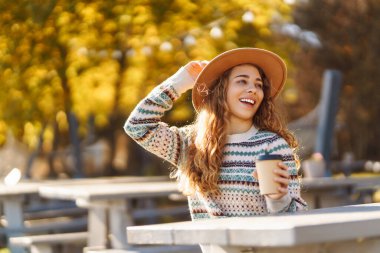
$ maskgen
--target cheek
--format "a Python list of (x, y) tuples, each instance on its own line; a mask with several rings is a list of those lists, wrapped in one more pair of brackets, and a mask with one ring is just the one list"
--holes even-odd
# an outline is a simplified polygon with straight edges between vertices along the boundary
[(233, 89), (230, 88), (232, 87), (228, 87), (227, 89), (226, 96), (227, 104), (229, 105), (231, 103), (233, 96)]
[(227, 93), (227, 96), (226, 100), (228, 109), (229, 109), (230, 111), (232, 102), (231, 95), (230, 97)]
[(260, 105), (262, 101), (263, 101), (264, 97), (264, 91), (262, 90), (260, 90), (257, 94), (258, 99), (260, 100)]

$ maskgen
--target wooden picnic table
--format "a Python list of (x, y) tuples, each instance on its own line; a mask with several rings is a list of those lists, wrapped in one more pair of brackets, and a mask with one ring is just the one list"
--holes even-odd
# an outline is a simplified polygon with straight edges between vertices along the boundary
[[(57, 185), (80, 185), (101, 184), (110, 183), (129, 182), (152, 181), (162, 181), (168, 178), (163, 176), (157, 177), (134, 177), (113, 177), (93, 178), (73, 179), (51, 180), (41, 180), (37, 181), (29, 180), (23, 180), (14, 185), (5, 185), (4, 183), (0, 183), (0, 204), (1, 210), (6, 222), (6, 227), (1, 230), (9, 236), (18, 236), (24, 234), (25, 227), (24, 222), (25, 202), (29, 196), (35, 195), (38, 196), (40, 186)], [(23, 252), (25, 251), (20, 248), (11, 248), (12, 253)]]
[(88, 229), (89, 235), (87, 244), (88, 248), (104, 248), (111, 247), (117, 249), (125, 249), (129, 247), (126, 238), (126, 234), (125, 227), (133, 224), (130, 210), (127, 200), (133, 198), (150, 198), (155, 197), (168, 196), (173, 193), (179, 193), (176, 182), (156, 182), (122, 183), (111, 184), (107, 183), (82, 186), (68, 185), (43, 186), (39, 188), (40, 196), (53, 199), (72, 200), (80, 207), (88, 208)]
[(243, 252), (268, 253), (305, 253), (316, 252), (355, 253), (359, 252), (374, 253), (380, 252), (380, 203), (367, 204), (318, 209), (290, 214), (288, 213), (275, 215), (251, 217), (241, 217), (205, 220), (141, 226), (127, 227), (127, 237), (130, 244), (192, 245), (197, 244), (202, 244), (208, 249), (207, 253), (239, 253)]
[(308, 203), (310, 209), (318, 208), (322, 208), (346, 205), (351, 203), (352, 201), (350, 197), (356, 189), (374, 187), (378, 186), (380, 182), (380, 177), (364, 177), (360, 178), (348, 177), (318, 177), (316, 178), (303, 178), (301, 182), (301, 195), (304, 200)]

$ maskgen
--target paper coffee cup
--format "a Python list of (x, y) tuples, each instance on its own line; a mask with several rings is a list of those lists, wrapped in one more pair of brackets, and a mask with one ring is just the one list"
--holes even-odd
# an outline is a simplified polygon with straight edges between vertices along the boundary
[(266, 155), (259, 156), (256, 161), (256, 168), (258, 176), (260, 193), (261, 195), (268, 194), (272, 194), (279, 193), (278, 188), (280, 185), (279, 183), (274, 181), (275, 175), (273, 171), (274, 169), (278, 167), (278, 163), (283, 160), (281, 155), (268, 154), (264, 154)]

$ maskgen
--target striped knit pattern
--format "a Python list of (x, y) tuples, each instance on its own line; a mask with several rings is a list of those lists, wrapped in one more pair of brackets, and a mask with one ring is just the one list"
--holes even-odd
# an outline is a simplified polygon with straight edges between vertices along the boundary
[[(297, 171), (292, 150), (283, 138), (272, 132), (258, 130), (249, 132), (244, 141), (228, 141), (223, 152), (224, 156), (218, 183), (222, 194), (205, 196), (197, 192), (188, 198), (190, 212), (193, 220), (199, 219), (223, 217), (264, 215), (275, 212), (293, 212), (306, 209), (306, 204), (300, 197), (300, 185), (297, 175)], [(186, 152), (189, 140), (185, 128), (170, 127), (161, 121), (161, 117), (172, 107), (173, 103), (179, 96), (169, 79), (157, 87), (144, 99), (138, 105), (131, 114), (124, 127), (125, 131), (137, 142), (147, 150), (170, 162), (181, 170), (182, 163), (186, 160)], [(253, 176), (256, 158), (266, 152), (282, 155), (283, 161), (289, 168), (291, 177), (289, 186), (290, 202), (280, 210), (270, 210), (267, 205), (266, 197), (260, 195), (259, 183)]]

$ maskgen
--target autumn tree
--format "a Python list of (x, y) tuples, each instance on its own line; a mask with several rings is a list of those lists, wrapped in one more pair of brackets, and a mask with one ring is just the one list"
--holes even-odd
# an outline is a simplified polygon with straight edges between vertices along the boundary
[[(2, 27), (0, 38), (0, 81), (2, 85), (0, 104), (0, 141), (5, 142), (5, 129), (13, 129), (14, 134), (34, 149), (38, 147), (48, 153), (62, 146), (67, 146), (79, 139), (74, 137), (78, 134), (82, 143), (89, 135), (88, 121), (93, 122), (97, 135), (101, 134), (109, 140), (111, 147), (111, 157), (115, 152), (115, 133), (121, 130), (124, 121), (136, 103), (154, 87), (176, 71), (181, 66), (194, 59), (210, 59), (219, 53), (228, 49), (245, 46), (268, 48), (277, 52), (287, 60), (290, 48), (286, 43), (279, 43), (278, 38), (274, 36), (273, 25), (280, 22), (289, 21), (291, 8), (281, 0), (269, 1), (213, 1), (206, 4), (200, 1), (181, 0), (91, 1), (63, 1), (59, 0), (37, 1), (17, 0), (0, 4), (0, 20)], [(167, 120), (172, 123), (181, 124), (191, 121), (194, 113), (188, 96), (184, 96), (167, 116)], [(74, 144), (76, 154), (80, 153), (80, 147)], [(81, 166), (80, 157), (77, 157), (77, 167)], [(108, 168), (114, 167), (109, 163)], [(70, 132), (72, 137), (68, 138)]]

